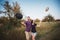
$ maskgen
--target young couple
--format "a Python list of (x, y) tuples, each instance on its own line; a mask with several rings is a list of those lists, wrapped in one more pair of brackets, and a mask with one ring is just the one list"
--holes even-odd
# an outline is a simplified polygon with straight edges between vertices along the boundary
[(36, 34), (36, 25), (33, 20), (32, 21), (28, 15), (26, 22), (25, 20), (24, 24), (26, 27), (25, 31), (26, 39), (27, 40), (31, 39), (29, 38), (32, 37), (32, 40), (35, 40)]

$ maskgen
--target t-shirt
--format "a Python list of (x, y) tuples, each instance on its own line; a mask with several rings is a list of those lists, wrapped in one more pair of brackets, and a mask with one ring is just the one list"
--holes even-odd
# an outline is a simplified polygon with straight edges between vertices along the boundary
[(30, 32), (31, 26), (31, 22), (29, 21), (25, 21), (26, 27), (25, 31)]
[(32, 24), (31, 31), (31, 32), (35, 33), (36, 31), (36, 24), (34, 24), (33, 26)]

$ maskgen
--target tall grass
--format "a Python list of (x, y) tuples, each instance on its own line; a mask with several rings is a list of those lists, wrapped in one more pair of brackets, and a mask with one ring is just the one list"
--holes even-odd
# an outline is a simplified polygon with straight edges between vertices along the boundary
[[(16, 27), (11, 29), (11, 30), (5, 30), (3, 27), (0, 27), (0, 40), (26, 40), (26, 38), (25, 38), (25, 27)], [(37, 36), (36, 36), (36, 40), (40, 40), (40, 38), (41, 38), (47, 35), (48, 34), (53, 31), (54, 28), (54, 29), (59, 26), (56, 26), (58, 24), (58, 22), (43, 22), (39, 24), (40, 25), (40, 27), (36, 27), (36, 30), (37, 30)], [(59, 23), (60, 24), (60, 23)], [(55, 28), (54, 27), (55, 27)]]

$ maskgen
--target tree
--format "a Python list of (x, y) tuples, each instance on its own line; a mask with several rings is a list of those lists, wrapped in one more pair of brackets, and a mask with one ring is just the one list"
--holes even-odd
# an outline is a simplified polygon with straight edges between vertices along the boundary
[(35, 18), (35, 22), (39, 22), (41, 21), (37, 18), (36, 20)]
[(19, 4), (17, 2), (13, 3), (13, 6), (10, 5), (8, 1), (5, 1), (4, 5), (3, 3), (2, 5), (5, 10), (6, 11), (0, 11), (0, 13), (4, 13), (8, 15), (9, 19), (13, 16), (12, 15), (15, 15), (13, 17), (15, 18), (17, 13), (18, 15), (17, 16), (21, 17), (20, 18), (20, 20), (23, 16), (21, 12)]
[(13, 4), (13, 10), (15, 14), (17, 13), (21, 13), (19, 4), (16, 2), (14, 3)]
[[(9, 20), (8, 23), (9, 27), (11, 25), (12, 27), (12, 24), (17, 25), (19, 24), (20, 26), (20, 20), (21, 20), (23, 16), (21, 12), (19, 4), (17, 2), (13, 3), (13, 6), (10, 5), (8, 1), (5, 1), (4, 5), (3, 3), (2, 5), (5, 10), (6, 11), (2, 10), (4, 11), (0, 11), (0, 13), (4, 13), (5, 14), (9, 16), (7, 16)], [(13, 16), (13, 17), (12, 18), (12, 16)], [(2, 22), (3, 22), (3, 21), (2, 20)]]
[(59, 22), (60, 22), (60, 19), (57, 19), (54, 21)]
[(55, 21), (55, 20), (53, 16), (49, 14), (49, 15), (45, 17), (42, 21), (44, 22), (48, 22)]
[(12, 14), (11, 12), (13, 11), (11, 10), (12, 8), (8, 1), (6, 1), (3, 5), (4, 10), (5, 8), (6, 13), (8, 16), (10, 18)]

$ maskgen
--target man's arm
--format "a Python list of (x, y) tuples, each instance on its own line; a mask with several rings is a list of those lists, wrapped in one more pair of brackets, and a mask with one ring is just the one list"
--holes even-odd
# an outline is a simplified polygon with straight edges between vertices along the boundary
[(25, 27), (27, 25), (23, 22), (20, 23)]

